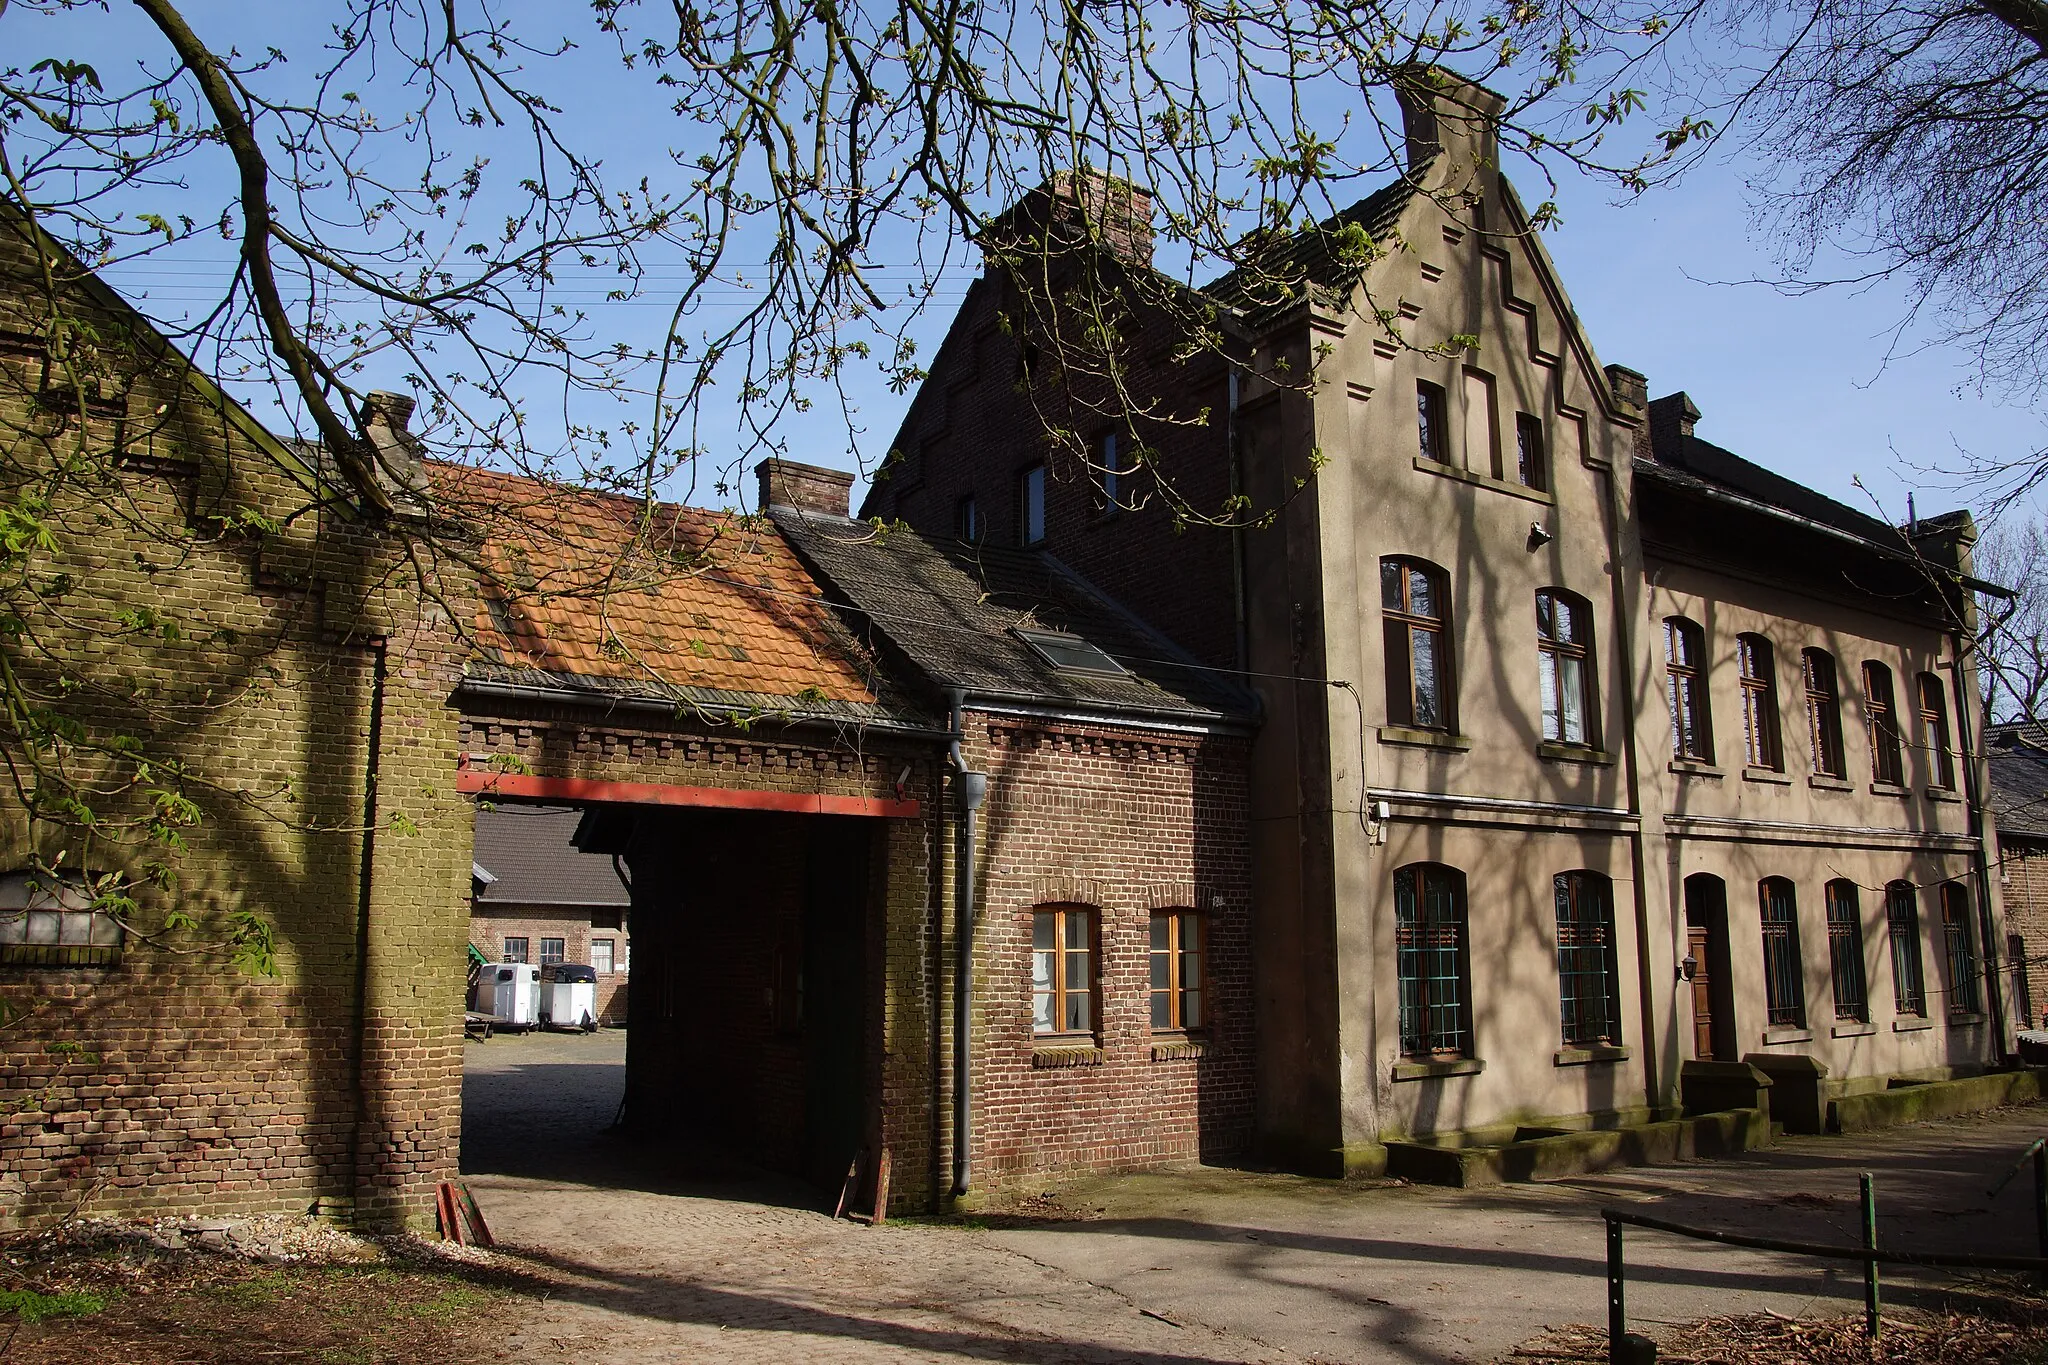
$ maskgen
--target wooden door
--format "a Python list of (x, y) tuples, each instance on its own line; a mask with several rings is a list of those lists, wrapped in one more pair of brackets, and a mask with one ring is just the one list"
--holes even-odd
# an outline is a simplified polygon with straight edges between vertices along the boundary
[(1701, 1060), (1716, 1060), (1715, 1043), (1716, 1030), (1713, 1008), (1713, 989), (1710, 946), (1711, 935), (1707, 925), (1688, 925), (1688, 952), (1696, 964), (1695, 973), (1691, 983), (1695, 1041), (1695, 1057)]

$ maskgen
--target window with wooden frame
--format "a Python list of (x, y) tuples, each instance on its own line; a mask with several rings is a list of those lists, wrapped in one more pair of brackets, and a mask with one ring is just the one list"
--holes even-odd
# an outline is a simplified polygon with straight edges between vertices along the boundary
[(1438, 462), (1447, 462), (1449, 458), (1446, 425), (1446, 397), (1442, 387), (1427, 381), (1417, 381), (1417, 409), (1419, 452), (1423, 459)]
[(1516, 423), (1517, 453), (1517, 481), (1525, 486), (1542, 492), (1549, 489), (1549, 462), (1542, 419), (1532, 414), (1518, 412)]
[(1924, 672), (1918, 675), (1917, 687), (1922, 735), (1929, 754), (1930, 785), (1937, 790), (1950, 791), (1956, 786), (1955, 758), (1951, 745), (1945, 689), (1940, 678), (1932, 673)]
[(1397, 870), (1394, 875), (1398, 996), (1398, 1029), (1401, 1051), (1409, 1057), (1443, 1059), (1473, 1056), (1466, 926), (1465, 879), (1458, 870), (1438, 864), (1415, 864)]
[(1794, 886), (1788, 879), (1773, 877), (1759, 883), (1767, 1024), (1774, 1028), (1804, 1028), (1806, 1024), (1803, 978)]
[(1562, 745), (1597, 747), (1597, 702), (1590, 608), (1584, 599), (1560, 590), (1546, 589), (1536, 594), (1543, 739)]
[(1880, 662), (1868, 661), (1862, 665), (1866, 718), (1871, 753), (1873, 782), (1882, 785), (1901, 786), (1904, 782), (1902, 742), (1891, 670)]
[(542, 937), (540, 941), (540, 965), (559, 965), (565, 961), (566, 940), (558, 937)]
[(1981, 1010), (1978, 981), (1978, 960), (1970, 920), (1970, 897), (1967, 889), (1960, 881), (1943, 883), (1939, 890), (1947, 972), (1948, 1014), (1954, 1016), (1977, 1015)]
[(82, 876), (60, 876), (44, 871), (21, 870), (0, 876), (0, 964), (27, 967), (112, 967), (119, 963), (125, 940), (123, 920), (99, 903)]
[(525, 936), (506, 936), (503, 940), (503, 962), (523, 964), (529, 962), (529, 938)]
[(1867, 1022), (1869, 1014), (1863, 952), (1863, 936), (1858, 890), (1854, 883), (1845, 878), (1828, 881), (1824, 890), (1833, 1002), (1836, 1020)]
[(1825, 649), (1809, 648), (1802, 652), (1802, 670), (1813, 767), (1816, 774), (1840, 779), (1847, 775), (1841, 732), (1839, 692), (1834, 658)]
[(1191, 1031), (1204, 1027), (1204, 926), (1200, 914), (1186, 909), (1155, 910), (1150, 917), (1150, 941), (1149, 945), (1151, 1028), (1156, 1032)]
[(1712, 763), (1711, 714), (1705, 667), (1704, 633), (1697, 624), (1683, 617), (1672, 617), (1665, 620), (1668, 700), (1673, 731), (1674, 757), (1679, 760)]
[(1746, 766), (1771, 771), (1781, 771), (1783, 763), (1779, 729), (1774, 649), (1768, 640), (1757, 634), (1744, 634), (1737, 637), (1738, 676), (1743, 706)]
[(1092, 1036), (1096, 1021), (1095, 916), (1089, 907), (1066, 905), (1041, 907), (1032, 913), (1032, 1033), (1041, 1036)]
[(1560, 873), (1554, 879), (1554, 893), (1563, 1045), (1570, 1047), (1603, 1045), (1618, 1046), (1621, 1042), (1621, 1009), (1611, 880), (1591, 870)]
[(1388, 724), (1393, 726), (1448, 731), (1454, 729), (1449, 642), (1448, 600), (1442, 571), (1423, 561), (1404, 558), (1384, 558), (1381, 563)]
[(1018, 514), (1017, 531), (1020, 545), (1029, 547), (1041, 544), (1046, 538), (1046, 517), (1047, 471), (1044, 464), (1036, 464), (1022, 471), (1018, 478)]
[(1888, 945), (1894, 980), (1895, 1012), (1902, 1016), (1924, 1017), (1927, 1012), (1916, 888), (1909, 881), (1895, 880), (1886, 886), (1886, 912)]
[(608, 975), (614, 972), (614, 954), (615, 940), (608, 938), (593, 938), (590, 946), (591, 966), (594, 972), (601, 975)]

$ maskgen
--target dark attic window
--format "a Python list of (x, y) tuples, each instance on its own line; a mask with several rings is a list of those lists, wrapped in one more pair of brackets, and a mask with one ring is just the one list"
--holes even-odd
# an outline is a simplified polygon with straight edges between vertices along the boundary
[(1060, 671), (1124, 676), (1128, 671), (1093, 644), (1076, 636), (1059, 632), (1016, 628), (1013, 633), (1044, 660)]

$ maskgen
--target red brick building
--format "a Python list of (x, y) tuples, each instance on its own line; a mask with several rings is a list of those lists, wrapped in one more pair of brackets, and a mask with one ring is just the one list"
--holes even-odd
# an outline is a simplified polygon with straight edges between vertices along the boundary
[(2013, 1000), (2023, 1027), (2048, 1025), (2048, 726), (2038, 719), (1990, 727), (1987, 736), (1992, 787), (1991, 808), (1996, 820), (1999, 877), (2002, 882), (2014, 977)]
[(605, 1025), (624, 1024), (630, 963), (629, 892), (612, 857), (582, 852), (573, 842), (584, 813), (575, 807), (489, 806), (477, 810), (471, 907), (471, 943), (489, 961), (549, 964), (566, 963), (588, 965), (597, 973), (597, 1018)]

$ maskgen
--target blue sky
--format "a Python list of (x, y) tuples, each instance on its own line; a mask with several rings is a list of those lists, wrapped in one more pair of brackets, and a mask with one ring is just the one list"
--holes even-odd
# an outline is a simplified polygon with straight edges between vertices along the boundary
[[(1983, 500), (1981, 493), (1909, 466), (1957, 466), (1959, 445), (1987, 457), (2025, 454), (2045, 439), (2039, 413), (1970, 391), (1967, 358), (1951, 350), (1896, 348), (1891, 333), (1905, 302), (1896, 286), (1791, 297), (1743, 280), (1775, 273), (1769, 243), (1751, 233), (1739, 163), (1698, 167), (1685, 181), (1618, 205), (1604, 187), (1580, 180), (1559, 187), (1563, 223), (1544, 237), (1601, 358), (1645, 372), (1654, 396), (1684, 388), (1703, 412), (1700, 435), (1858, 507), (1903, 518), (1907, 491), (1917, 491), (1922, 514)], [(654, 99), (642, 104), (627, 97), (614, 57), (593, 46), (549, 71), (551, 92), (564, 95), (563, 129), (580, 145), (604, 148), (612, 183), (676, 174), (664, 150), (689, 131)], [(203, 35), (229, 34), (248, 52), (272, 41), (306, 56), (293, 66), (309, 69), (325, 8), (314, 5), (261, 7), (196, 0), (187, 8)], [(118, 5), (110, 12), (42, 30), (52, 49), (120, 65), (119, 53), (162, 52), (133, 9)], [(869, 466), (883, 453), (909, 400), (862, 374), (851, 388), (862, 431), (856, 441)], [(819, 403), (832, 410), (788, 426), (793, 458), (846, 467), (853, 465), (835, 403)], [(666, 316), (658, 291), (644, 303), (592, 305), (597, 327), (631, 339), (656, 336)], [(969, 280), (964, 269), (946, 276), (918, 330), (930, 356)], [(167, 259), (114, 281), (121, 287), (150, 289), (161, 303), (185, 286)], [(224, 260), (234, 248), (216, 238), (190, 247), (187, 268)], [(223, 155), (217, 167), (193, 165), (195, 184), (210, 191), (227, 169)], [(704, 480), (673, 492), (697, 501), (722, 501)], [(1509, 166), (1530, 201), (1541, 197), (1534, 172)], [(10, 40), (43, 42), (11, 15)], [(587, 24), (558, 13), (553, 21), (588, 34)]]

